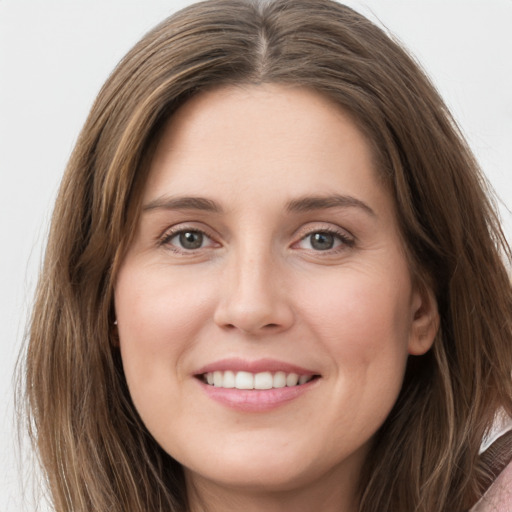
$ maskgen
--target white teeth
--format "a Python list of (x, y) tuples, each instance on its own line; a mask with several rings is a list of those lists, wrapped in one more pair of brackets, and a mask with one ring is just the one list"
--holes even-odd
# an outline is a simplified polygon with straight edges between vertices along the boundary
[(223, 385), (223, 373), (220, 371), (216, 371), (214, 372), (213, 373), (213, 380), (214, 386), (218, 387), (222, 387)]
[(305, 375), (301, 375), (299, 378), (299, 385), (305, 384), (309, 379), (309, 377)]
[(245, 390), (257, 389), (258, 390), (266, 390), (276, 388), (291, 387), (304, 384), (310, 381), (313, 377), (310, 375), (299, 375), (295, 373), (287, 373), (280, 371), (273, 374), (269, 371), (262, 372), (254, 374), (249, 372), (243, 371), (236, 372), (230, 371), (216, 371), (203, 374), (203, 380), (208, 384), (216, 387), (229, 388), (233, 388)]
[(235, 379), (235, 388), (240, 389), (254, 389), (254, 377), (252, 373), (242, 371), (237, 373)]
[(297, 385), (297, 384), (299, 380), (299, 375), (295, 373), (291, 373), (287, 375), (286, 380), (286, 386), (291, 387)]
[(223, 380), (222, 387), (227, 388), (235, 388), (235, 376), (234, 372), (230, 371), (226, 371), (225, 373), (224, 371), (224, 376)]
[(286, 376), (285, 372), (279, 371), (274, 374), (273, 381), (273, 387), (276, 388), (282, 388), (286, 386)]
[(254, 389), (271, 389), (273, 386), (273, 378), (271, 373), (269, 372), (261, 372), (263, 373), (259, 373), (255, 374), (254, 379)]

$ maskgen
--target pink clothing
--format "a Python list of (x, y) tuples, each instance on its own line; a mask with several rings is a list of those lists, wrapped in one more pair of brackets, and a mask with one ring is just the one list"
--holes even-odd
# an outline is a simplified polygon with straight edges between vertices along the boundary
[(470, 512), (512, 512), (512, 464), (509, 464), (501, 473), (485, 494), (471, 510)]

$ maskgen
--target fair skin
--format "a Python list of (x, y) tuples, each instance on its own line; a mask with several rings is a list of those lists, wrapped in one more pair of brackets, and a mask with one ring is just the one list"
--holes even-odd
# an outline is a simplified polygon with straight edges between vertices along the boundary
[[(367, 142), (350, 118), (328, 99), (306, 89), (273, 85), (222, 88), (198, 95), (181, 107), (166, 126), (150, 168), (138, 229), (121, 266), (115, 286), (115, 304), (123, 366), (133, 401), (144, 423), (161, 446), (184, 466), (191, 510), (297, 511), (352, 512), (357, 509), (356, 491), (360, 472), (374, 435), (391, 410), (400, 389), (408, 356), (422, 354), (430, 348), (437, 326), (437, 310), (430, 294), (422, 294), (413, 286), (398, 227), (393, 202), (385, 185), (379, 180)], [(252, 386), (274, 389), (237, 389)]]

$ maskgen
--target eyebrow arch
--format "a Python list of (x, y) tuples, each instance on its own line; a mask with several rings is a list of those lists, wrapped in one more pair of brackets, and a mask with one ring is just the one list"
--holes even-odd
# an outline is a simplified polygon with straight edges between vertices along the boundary
[[(355, 207), (360, 208), (370, 215), (375, 217), (376, 215), (372, 208), (362, 201), (352, 196), (334, 194), (329, 196), (307, 196), (292, 200), (286, 204), (286, 209), (290, 212), (306, 212), (316, 210), (340, 207)], [(202, 197), (191, 197), (193, 196), (176, 197), (162, 196), (151, 201), (143, 206), (143, 211), (149, 211), (159, 209), (173, 210), (174, 209), (192, 209), (215, 213), (223, 213), (222, 207), (213, 200)]]
[(143, 206), (143, 211), (149, 211), (157, 209), (163, 209), (168, 210), (181, 209), (200, 210), (215, 213), (222, 213), (222, 208), (213, 200), (201, 197), (174, 197), (164, 196), (155, 199)]
[(372, 217), (376, 217), (374, 210), (364, 202), (352, 196), (333, 194), (335, 195), (323, 196), (308, 196), (292, 200), (287, 204), (286, 209), (290, 212), (306, 212), (316, 210), (340, 207), (353, 207), (360, 208)]

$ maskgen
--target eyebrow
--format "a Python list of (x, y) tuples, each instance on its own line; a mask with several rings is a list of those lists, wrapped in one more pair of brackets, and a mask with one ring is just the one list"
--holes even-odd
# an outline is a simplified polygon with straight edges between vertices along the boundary
[(323, 196), (307, 196), (290, 201), (285, 208), (290, 212), (305, 212), (317, 210), (342, 207), (343, 208), (351, 207), (360, 208), (372, 217), (376, 217), (374, 210), (364, 202), (352, 196), (333, 194), (335, 195)]
[(178, 209), (202, 210), (203, 211), (215, 213), (222, 213), (222, 208), (215, 201), (201, 197), (175, 197), (163, 196), (156, 199), (143, 206), (143, 211), (149, 211), (157, 209), (173, 210)]
[[(287, 212), (302, 213), (317, 210), (333, 208), (341, 208), (353, 207), (361, 209), (373, 217), (376, 217), (374, 210), (364, 202), (352, 196), (335, 194), (327, 196), (306, 196), (289, 201), (286, 206)], [(182, 209), (199, 210), (214, 213), (222, 213), (223, 209), (219, 204), (209, 198), (188, 196), (180, 197), (164, 196), (155, 199), (143, 206), (143, 211), (150, 211), (158, 209), (173, 210)]]

